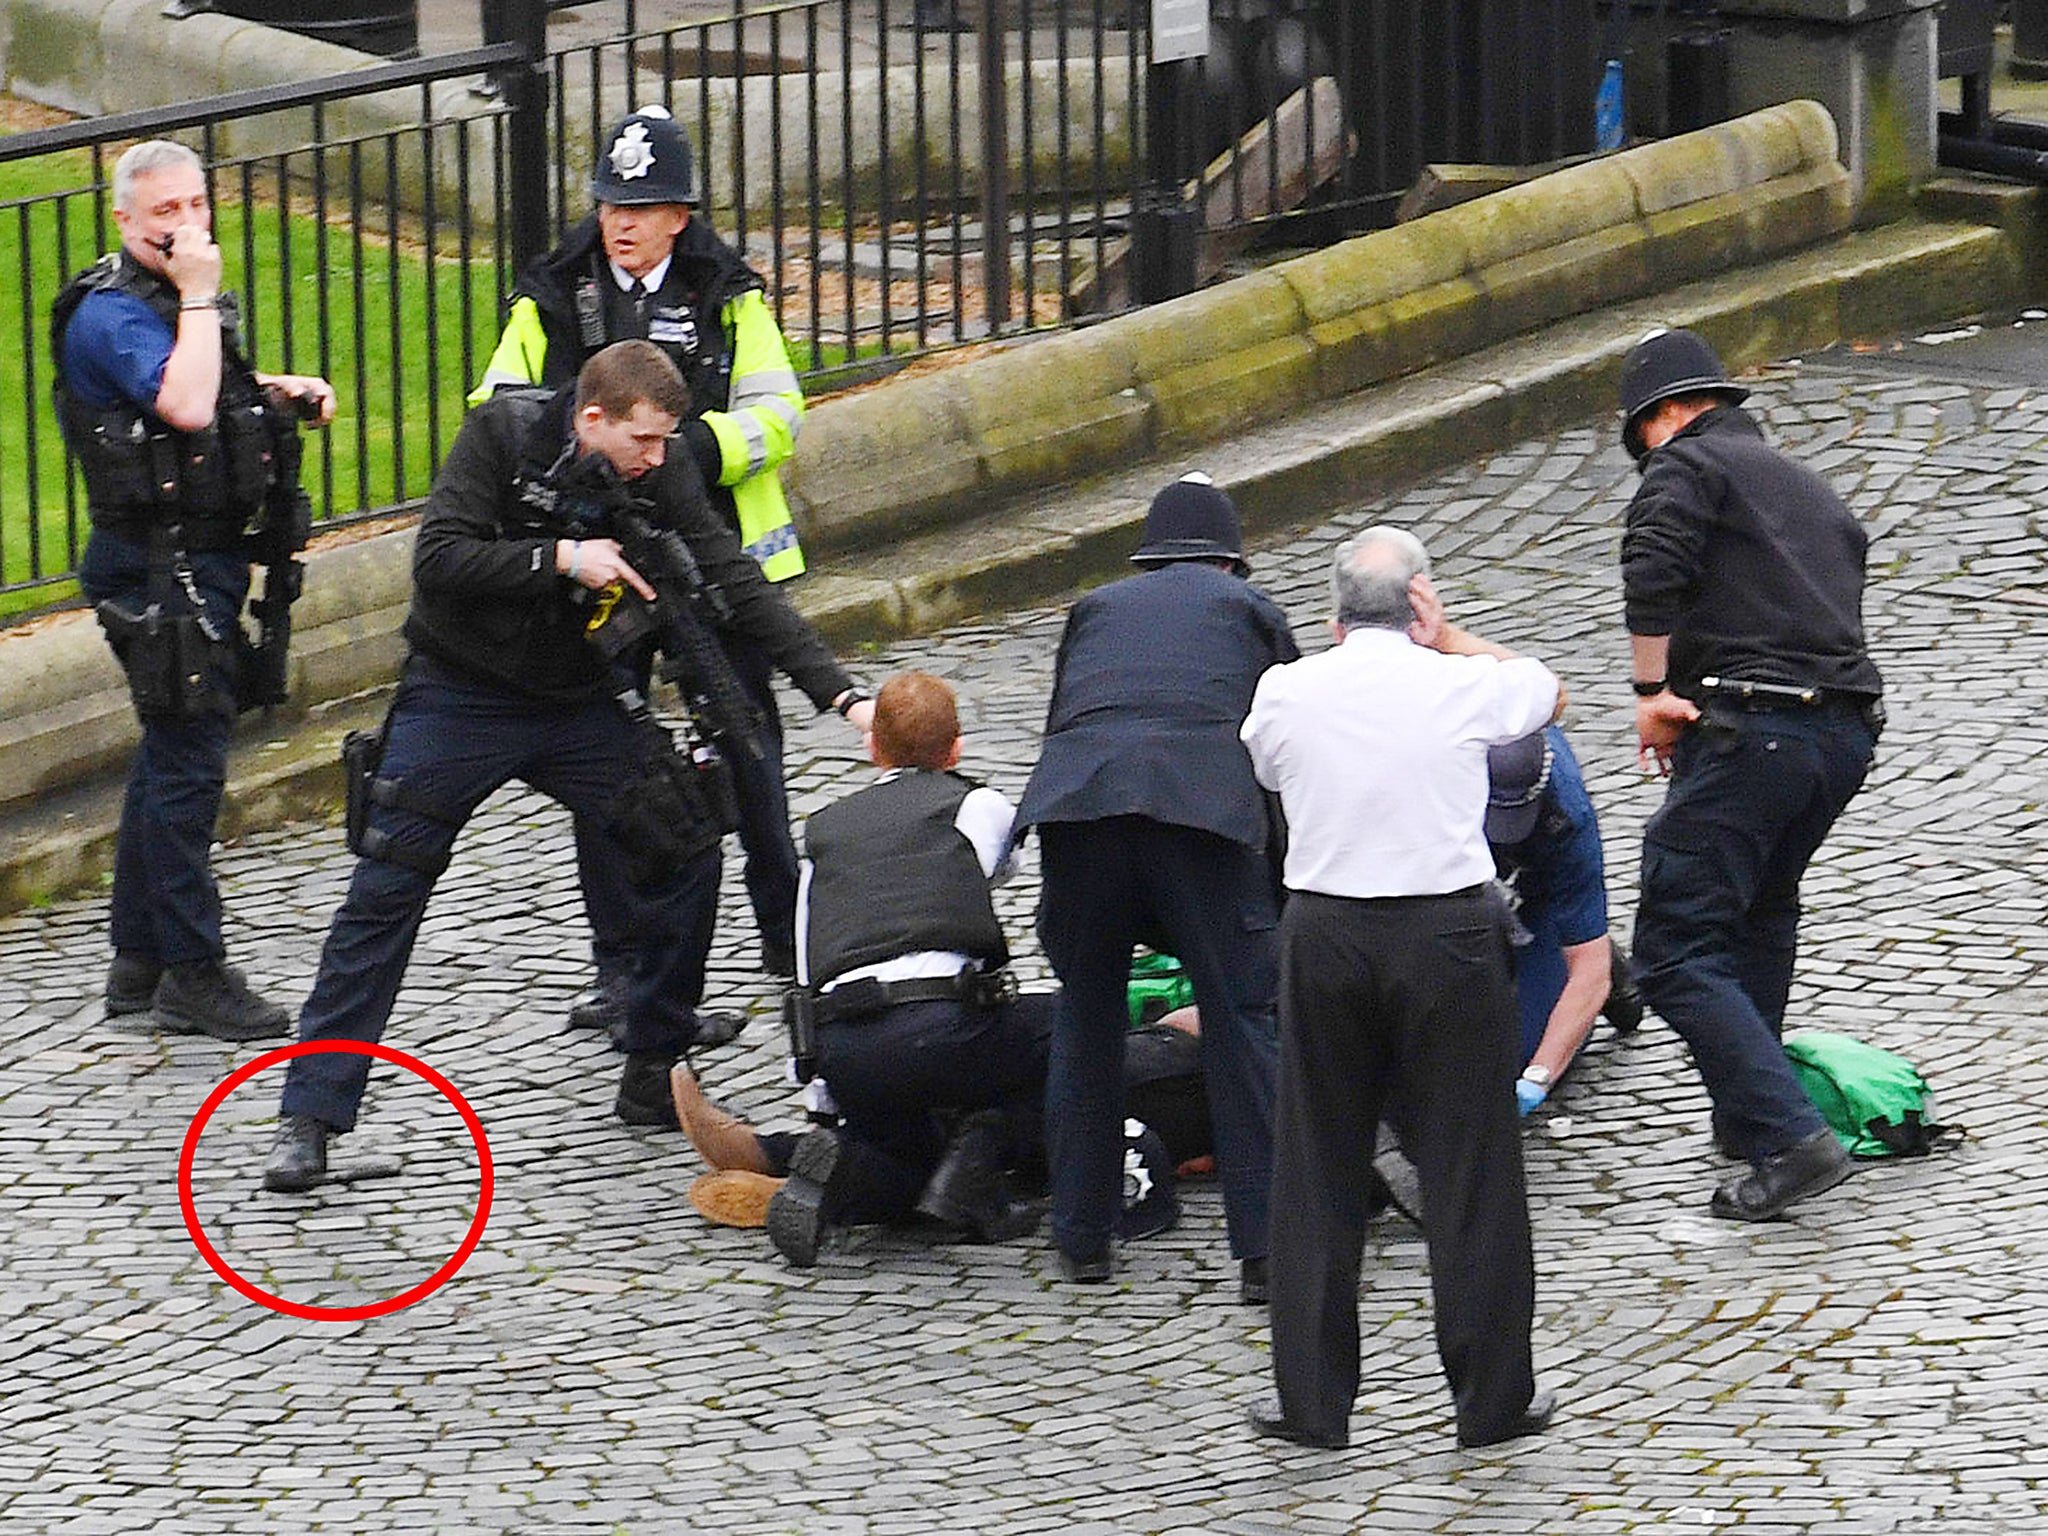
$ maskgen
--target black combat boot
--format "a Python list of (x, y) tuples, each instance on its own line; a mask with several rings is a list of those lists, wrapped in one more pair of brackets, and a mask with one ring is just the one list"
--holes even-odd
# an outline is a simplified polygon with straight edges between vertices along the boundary
[(239, 970), (217, 959), (190, 964), (172, 965), (165, 970), (154, 994), (154, 1024), (163, 1033), (204, 1035), (224, 1041), (239, 1042), (286, 1034), (291, 1026), (289, 1012), (255, 994)]
[(675, 1129), (679, 1125), (668, 1075), (678, 1058), (674, 1053), (635, 1053), (627, 1057), (614, 1105), (616, 1116), (626, 1124)]
[(1001, 1110), (982, 1110), (963, 1118), (917, 1203), (917, 1212), (965, 1231), (978, 1241), (992, 1243), (1011, 1241), (1035, 1229), (1042, 1213), (1035, 1204), (1010, 1200), (1004, 1174), (1011, 1155), (1006, 1117)]
[(106, 1017), (111, 1018), (150, 1011), (163, 969), (162, 964), (154, 958), (131, 951), (117, 951), (107, 974), (105, 989)]
[(821, 1129), (807, 1133), (792, 1151), (787, 1178), (769, 1200), (766, 1215), (767, 1231), (778, 1252), (794, 1267), (809, 1267), (815, 1264), (827, 1229), (835, 1221), (845, 1197), (845, 1190), (853, 1160), (847, 1146), (836, 1131)]
[(274, 1192), (303, 1192), (321, 1183), (327, 1176), (327, 1142), (334, 1133), (325, 1123), (309, 1115), (285, 1114), (280, 1119), (263, 1177), (264, 1188)]

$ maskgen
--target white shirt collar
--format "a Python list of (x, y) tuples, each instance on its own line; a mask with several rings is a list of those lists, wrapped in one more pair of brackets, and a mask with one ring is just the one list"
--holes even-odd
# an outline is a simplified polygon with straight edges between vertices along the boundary
[[(644, 285), (645, 291), (651, 294), (657, 292), (661, 288), (673, 259), (672, 255), (665, 257), (640, 280)], [(607, 258), (607, 263), (617, 285), (622, 292), (630, 292), (636, 279), (622, 267)]]

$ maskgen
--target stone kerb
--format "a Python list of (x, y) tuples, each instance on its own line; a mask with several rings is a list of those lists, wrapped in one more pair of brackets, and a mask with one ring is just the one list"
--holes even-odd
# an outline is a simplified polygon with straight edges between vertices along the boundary
[[(891, 537), (957, 518), (965, 495), (1004, 500), (1089, 475), (1133, 452), (1184, 447), (1323, 399), (1412, 373), (1576, 313), (1799, 248), (1850, 226), (1847, 174), (1828, 156), (1835, 138), (1824, 107), (1800, 101), (1567, 170), (1091, 328), (978, 359), (900, 392), (889, 386), (817, 408), (790, 485), (803, 533), (826, 550), (868, 541), (870, 516), (884, 516)], [(897, 452), (831, 452), (862, 441), (934, 453), (941, 471), (910, 468)]]

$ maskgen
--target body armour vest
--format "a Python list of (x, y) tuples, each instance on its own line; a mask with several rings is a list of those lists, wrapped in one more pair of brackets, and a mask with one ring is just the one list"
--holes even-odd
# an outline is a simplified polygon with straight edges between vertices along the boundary
[(960, 805), (976, 786), (971, 780), (949, 772), (906, 770), (809, 816), (805, 829), (806, 853), (812, 863), (807, 924), (807, 958), (812, 985), (822, 985), (853, 969), (919, 951), (961, 952), (991, 968), (1007, 963), (1009, 954), (974, 844), (954, 826)]
[(53, 392), (61, 434), (81, 468), (93, 524), (138, 540), (157, 527), (181, 524), (187, 548), (232, 548), (250, 519), (261, 509), (275, 470), (275, 431), (296, 429), (274, 420), (270, 403), (241, 351), (229, 295), (222, 294), (222, 379), (214, 423), (195, 432), (178, 432), (131, 400), (96, 406), (74, 396), (62, 368), (64, 334), (79, 305), (94, 292), (123, 292), (142, 300), (175, 336), (179, 314), (177, 289), (117, 251), (75, 276), (60, 293), (52, 312)]

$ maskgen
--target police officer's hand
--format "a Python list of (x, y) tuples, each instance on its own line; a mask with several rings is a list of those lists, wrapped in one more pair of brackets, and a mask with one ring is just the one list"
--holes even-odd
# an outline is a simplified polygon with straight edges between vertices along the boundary
[(1639, 743), (1639, 765), (1647, 772), (1653, 768), (1660, 775), (1669, 775), (1672, 751), (1687, 727), (1699, 718), (1699, 710), (1692, 702), (1668, 690), (1650, 697), (1638, 699), (1636, 706), (1637, 728)]
[(165, 274), (183, 299), (213, 299), (219, 294), (223, 265), (223, 254), (206, 229), (188, 224), (173, 231), (170, 248), (165, 257)]
[(312, 402), (315, 408), (311, 415), (303, 418), (315, 427), (324, 427), (334, 419), (338, 404), (338, 397), (332, 385), (325, 379), (315, 376), (258, 374), (258, 380), (273, 396), (273, 403), (277, 408), (291, 410), (301, 401)]
[(656, 592), (624, 557), (619, 544), (608, 537), (578, 540), (564, 538), (556, 542), (555, 569), (588, 589), (598, 590), (622, 581), (645, 600), (655, 600)]

